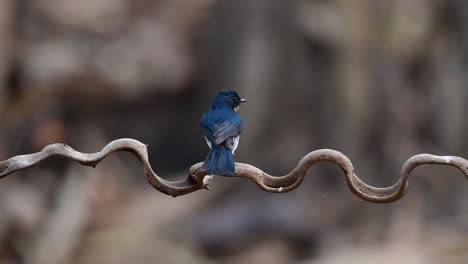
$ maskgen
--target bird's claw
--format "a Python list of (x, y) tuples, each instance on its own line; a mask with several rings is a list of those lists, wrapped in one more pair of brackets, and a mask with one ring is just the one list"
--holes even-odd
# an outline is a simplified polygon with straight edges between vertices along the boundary
[(208, 184), (212, 181), (213, 177), (213, 175), (207, 175), (203, 178), (202, 187), (205, 189), (209, 190)]

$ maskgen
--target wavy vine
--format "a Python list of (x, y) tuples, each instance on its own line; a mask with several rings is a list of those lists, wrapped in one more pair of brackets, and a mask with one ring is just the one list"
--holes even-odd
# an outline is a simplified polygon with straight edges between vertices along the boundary
[[(382, 188), (372, 186), (365, 183), (355, 174), (353, 165), (347, 156), (335, 150), (327, 149), (320, 149), (311, 152), (302, 158), (297, 165), (289, 174), (282, 176), (272, 176), (251, 165), (243, 163), (236, 163), (236, 173), (231, 177), (244, 177), (254, 181), (263, 191), (278, 193), (288, 192), (294, 190), (301, 184), (309, 169), (316, 163), (320, 161), (330, 161), (341, 167), (344, 172), (347, 184), (352, 193), (364, 200), (376, 203), (387, 203), (396, 201), (403, 197), (408, 187), (408, 179), (412, 170), (421, 165), (428, 164), (436, 164), (452, 166), (458, 168), (468, 179), (468, 160), (455, 156), (438, 156), (430, 154), (420, 154), (412, 156), (403, 164), (399, 180), (391, 186)], [(174, 197), (187, 194), (202, 189), (208, 189), (208, 185), (213, 177), (205, 172), (201, 167), (202, 162), (195, 164), (190, 168), (188, 176), (184, 180), (178, 181), (168, 181), (158, 176), (153, 170), (148, 159), (147, 145), (133, 139), (124, 138), (115, 140), (106, 145), (101, 151), (94, 153), (82, 153), (65, 144), (58, 143), (49, 145), (38, 152), (30, 154), (16, 156), (0, 162), (0, 178), (3, 178), (15, 172), (39, 165), (43, 161), (54, 156), (69, 158), (86, 166), (95, 166), (106, 157), (112, 153), (122, 151), (133, 153), (141, 162), (148, 182), (157, 190), (163, 193)]]

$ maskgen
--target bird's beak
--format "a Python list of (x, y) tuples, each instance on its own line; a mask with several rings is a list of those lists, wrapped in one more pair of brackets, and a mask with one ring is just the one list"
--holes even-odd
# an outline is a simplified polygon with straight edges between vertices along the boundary
[(244, 103), (248, 101), (246, 99), (242, 99), (241, 98), (240, 103)]

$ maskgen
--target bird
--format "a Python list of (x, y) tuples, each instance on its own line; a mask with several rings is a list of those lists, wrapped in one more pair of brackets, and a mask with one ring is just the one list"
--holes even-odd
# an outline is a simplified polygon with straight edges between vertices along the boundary
[(228, 89), (218, 91), (214, 98), (212, 99), (209, 111), (203, 114), (200, 120), (200, 126), (210, 150), (207, 157), (202, 166), (208, 175), (232, 176), (235, 172), (234, 153), (238, 146), (240, 136), (243, 126), (243, 121), (238, 112), (241, 104), (247, 101), (239, 96), (237, 92)]

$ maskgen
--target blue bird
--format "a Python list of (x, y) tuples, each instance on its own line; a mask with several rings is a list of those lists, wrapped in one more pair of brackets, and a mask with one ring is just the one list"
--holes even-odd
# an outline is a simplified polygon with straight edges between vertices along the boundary
[(218, 92), (211, 103), (210, 110), (201, 117), (200, 126), (205, 137), (207, 143), (210, 148), (210, 151), (202, 167), (209, 175), (215, 175), (230, 176), (235, 173), (234, 152), (238, 146), (240, 134), (242, 130), (243, 122), (241, 117), (237, 112), (241, 103), (246, 102), (246, 99), (241, 99), (237, 92), (227, 89)]

